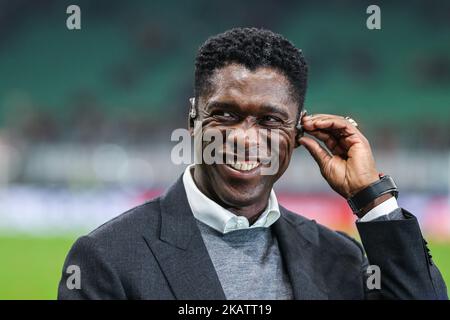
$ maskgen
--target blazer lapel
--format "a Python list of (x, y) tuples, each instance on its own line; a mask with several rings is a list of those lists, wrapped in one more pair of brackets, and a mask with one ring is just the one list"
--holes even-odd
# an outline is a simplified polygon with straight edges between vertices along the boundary
[(273, 226), (278, 242), (283, 261), (290, 279), (293, 288), (294, 298), (300, 300), (319, 300), (328, 299), (326, 288), (320, 273), (320, 249), (318, 243), (319, 241), (317, 227), (315, 223), (305, 219), (299, 220), (290, 218), (291, 213), (284, 208), (280, 206), (281, 216)]
[(176, 298), (184, 300), (193, 299), (225, 299), (225, 295), (214, 267), (206, 248), (194, 217), (191, 211), (186, 195), (183, 183), (180, 177), (177, 182), (172, 186), (160, 200), (161, 210), (161, 216), (160, 235), (159, 239), (152, 239), (148, 236), (144, 236), (151, 250), (155, 256), (174, 293)]

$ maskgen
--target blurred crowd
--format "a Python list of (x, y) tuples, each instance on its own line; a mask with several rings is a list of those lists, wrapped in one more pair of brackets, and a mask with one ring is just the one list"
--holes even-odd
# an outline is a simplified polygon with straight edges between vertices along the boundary
[[(365, 5), (359, 1), (331, 1), (325, 6), (316, 5), (309, 1), (250, 1), (243, 3), (214, 2), (198, 0), (188, 4), (172, 1), (133, 1), (132, 5), (117, 1), (76, 1), (82, 11), (82, 29), (76, 32), (65, 29), (66, 7), (73, 2), (52, 0), (36, 1), (19, 0), (0, 2), (0, 122), (0, 166), (10, 182), (30, 182), (29, 167), (40, 168), (29, 164), (36, 157), (35, 150), (40, 145), (57, 150), (66, 145), (87, 147), (108, 144), (137, 148), (151, 152), (155, 146), (171, 147), (170, 134), (173, 129), (187, 126), (188, 99), (192, 92), (195, 51), (208, 36), (235, 26), (249, 25), (269, 28), (282, 33), (303, 49), (310, 66), (310, 80), (306, 103), (308, 111), (351, 114), (361, 125), (375, 149), (394, 154), (402, 150), (412, 150), (421, 153), (432, 152), (440, 156), (450, 151), (450, 26), (450, 6), (448, 2), (410, 1), (407, 7), (393, 4), (381, 4), (382, 30), (374, 31), (365, 30)], [(20, 164), (20, 168), (11, 169), (11, 164)]]

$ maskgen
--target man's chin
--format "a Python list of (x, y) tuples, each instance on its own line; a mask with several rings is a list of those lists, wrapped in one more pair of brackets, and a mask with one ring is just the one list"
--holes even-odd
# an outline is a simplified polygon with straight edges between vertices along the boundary
[(219, 196), (224, 205), (228, 207), (237, 208), (243, 208), (255, 205), (256, 202), (257, 204), (260, 200), (260, 195), (253, 194), (249, 194), (242, 190), (242, 192), (228, 192), (224, 190)]

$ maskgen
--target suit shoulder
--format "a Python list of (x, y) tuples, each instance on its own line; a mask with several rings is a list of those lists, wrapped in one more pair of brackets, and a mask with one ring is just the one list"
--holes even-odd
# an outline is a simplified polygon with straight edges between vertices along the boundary
[[(71, 264), (79, 265), (95, 274), (97, 271), (101, 270), (101, 276), (118, 277), (125, 279), (127, 274), (137, 272), (142, 265), (143, 258), (148, 252), (147, 242), (144, 236), (152, 237), (158, 235), (159, 225), (159, 198), (150, 201), (131, 209), (108, 221), (91, 232), (84, 236), (79, 237), (72, 246), (66, 258), (64, 270)], [(152, 260), (147, 260), (148, 265), (152, 263)], [(91, 281), (97, 281), (97, 278)]]
[(158, 224), (160, 209), (160, 198), (158, 197), (153, 199), (131, 209), (104, 223), (89, 233), (87, 237), (92, 238), (98, 241), (101, 240), (108, 240), (112, 239), (117, 240), (125, 238), (130, 239), (130, 237), (142, 235), (142, 231), (146, 228), (147, 234), (153, 228), (157, 226)]

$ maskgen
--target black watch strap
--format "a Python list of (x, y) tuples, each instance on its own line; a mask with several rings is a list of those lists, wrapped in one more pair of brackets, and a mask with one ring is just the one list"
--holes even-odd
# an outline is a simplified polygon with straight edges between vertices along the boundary
[(384, 175), (378, 180), (348, 199), (348, 203), (353, 211), (360, 219), (363, 215), (361, 211), (366, 206), (375, 199), (385, 194), (390, 193), (397, 198), (398, 196), (398, 189), (393, 179), (389, 175)]

